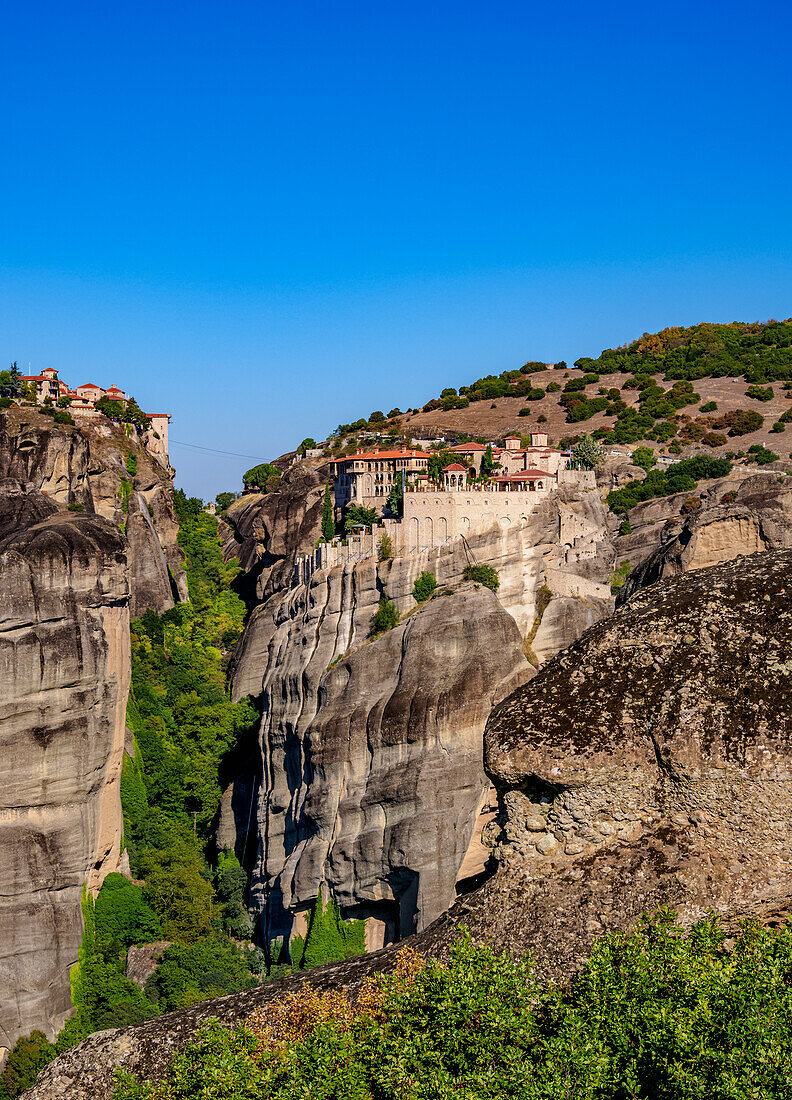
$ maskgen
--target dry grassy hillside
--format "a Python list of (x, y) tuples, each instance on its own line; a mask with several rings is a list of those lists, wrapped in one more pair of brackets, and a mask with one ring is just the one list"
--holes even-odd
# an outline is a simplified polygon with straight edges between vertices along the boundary
[[(460, 432), (494, 441), (509, 432), (547, 431), (552, 442), (613, 426), (613, 418), (600, 411), (584, 422), (567, 423), (567, 410), (559, 404), (560, 393), (550, 393), (543, 400), (530, 402), (531, 416), (522, 418), (518, 412), (527, 405), (523, 397), (506, 397), (476, 402), (464, 409), (422, 411), (399, 418), (404, 429), (415, 436), (447, 436)], [(787, 425), (785, 433), (771, 433), (772, 426), (792, 405), (792, 393), (786, 392), (780, 383), (773, 385), (774, 395), (771, 401), (762, 402), (746, 397), (747, 383), (741, 378), (705, 378), (694, 383), (694, 389), (702, 398), (696, 405), (682, 409), (681, 414), (711, 422), (729, 411), (753, 409), (765, 418), (761, 429), (739, 437), (728, 437), (728, 429), (718, 432), (727, 436), (726, 444), (708, 449), (718, 456), (731, 451), (746, 450), (753, 444), (763, 444), (783, 458), (789, 458), (792, 451), (792, 425)], [(621, 390), (630, 375), (620, 372), (601, 376), (599, 383), (587, 385), (585, 392), (588, 398), (596, 396), (600, 387), (620, 389), (627, 404), (637, 409), (637, 390)], [(563, 382), (585, 375), (583, 369), (571, 368), (567, 371), (550, 370), (530, 376), (533, 384), (543, 389), (554, 380)], [(701, 442), (680, 443), (684, 455), (702, 450)], [(713, 400), (719, 406), (716, 412), (701, 415), (697, 409)], [(667, 452), (669, 443), (661, 444), (651, 440), (643, 440), (658, 451)], [(546, 416), (546, 422), (539, 423), (537, 417)]]

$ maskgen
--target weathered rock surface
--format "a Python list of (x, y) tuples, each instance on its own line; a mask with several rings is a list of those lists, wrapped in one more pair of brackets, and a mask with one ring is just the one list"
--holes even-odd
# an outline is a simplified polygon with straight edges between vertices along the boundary
[(135, 982), (141, 989), (145, 988), (147, 982), (153, 975), (162, 956), (171, 943), (165, 939), (143, 944), (130, 946), (127, 953), (125, 976), (131, 981)]
[(71, 1009), (68, 966), (75, 961), (82, 933), (80, 902), (83, 887), (96, 888), (106, 873), (118, 867), (122, 827), (119, 790), (129, 672), (129, 583), (124, 540), (118, 529), (105, 518), (60, 511), (49, 498), (6, 479), (0, 492), (0, 737), (4, 778), (0, 794), (0, 928), (0, 1046), (12, 1046), (17, 1037), (39, 1027), (53, 1038)]
[[(606, 542), (600, 498), (593, 492), (545, 501), (525, 527), (505, 529), (386, 562), (364, 561), (317, 572), (309, 583), (272, 598), (254, 611), (236, 654), (233, 671), (233, 695), (261, 698), (261, 788), (254, 795), (258, 853), (253, 870), (252, 900), (267, 938), (289, 933), (293, 916), (306, 908), (325, 885), (343, 907), (369, 917), (370, 945), (427, 925), (450, 903), (456, 878), (475, 876), (472, 852), (484, 823), (485, 781), (481, 766), (481, 731), (492, 703), (517, 670), (529, 674), (522, 655), (552, 654), (613, 607), (605, 580), (612, 570), (612, 551)], [(252, 850), (245, 822), (251, 821), (249, 774), (244, 795), (236, 786), (224, 797), (219, 833), (226, 844), (236, 828), (238, 854)], [(377, 641), (366, 644), (379, 601), (385, 592), (410, 619)], [(459, 590), (470, 561), (491, 563), (501, 575), (498, 599), (482, 588)], [(457, 595), (437, 598), (417, 614), (411, 587), (424, 569)]]
[[(787, 639), (792, 620), (792, 550), (763, 553), (672, 578), (639, 592), (613, 618), (600, 623), (494, 711), (486, 735), (486, 765), (502, 796), (502, 829), (494, 849), (502, 867), (467, 918), (473, 929), (515, 950), (533, 949), (542, 970), (563, 978), (588, 952), (592, 936), (631, 923), (642, 910), (672, 904), (688, 924), (711, 908), (724, 913), (770, 905), (792, 893), (792, 667), (787, 658)], [(518, 907), (508, 900), (516, 889), (522, 898)]]
[(228, 507), (227, 514), (231, 535), (224, 544), (225, 558), (237, 557), (246, 574), (243, 586), (245, 596), (251, 603), (265, 599), (290, 584), (297, 555), (312, 550), (321, 534), (321, 520), (325, 485), (329, 477), (327, 464), (318, 467), (303, 461), (287, 468), (275, 490), (265, 493), (246, 493)]
[[(132, 426), (128, 436), (122, 426), (103, 419), (74, 426), (57, 424), (33, 408), (22, 407), (0, 412), (0, 477), (18, 480), (28, 489), (40, 491), (60, 506), (80, 505), (87, 514), (96, 514), (127, 530), (133, 618), (149, 608), (161, 611), (173, 605), (173, 587), (180, 599), (187, 599), (186, 580), (182, 565), (183, 555), (177, 543), (178, 525), (173, 509), (173, 470), (153, 458), (143, 445), (143, 435)], [(125, 466), (128, 455), (133, 458), (137, 471), (132, 475)]]
[[(669, 903), (687, 925), (715, 909), (730, 926), (737, 917), (753, 917), (771, 925), (788, 920), (792, 906), (792, 669), (786, 649), (792, 621), (792, 550), (760, 554), (670, 578), (637, 593), (628, 606), (594, 628), (497, 707), (486, 729), (487, 767), (499, 790), (502, 811), (490, 838), (501, 867), (480, 889), (459, 899), (450, 911), (408, 943), (429, 954), (442, 956), (463, 923), (475, 938), (519, 954), (532, 950), (540, 973), (563, 981), (586, 959), (594, 936), (634, 925), (642, 913)], [(155, 1079), (203, 1020), (213, 1015), (230, 1025), (305, 980), (319, 988), (356, 987), (370, 971), (392, 967), (399, 944), (370, 956), (326, 967), (120, 1031), (94, 1035), (47, 1068), (28, 1099), (109, 1097), (114, 1066), (119, 1063)]]
[[(792, 480), (774, 473), (759, 473), (736, 479), (724, 479), (700, 494), (679, 494), (674, 498), (666, 498), (666, 509), (678, 505), (659, 530), (660, 543), (630, 575), (620, 595), (622, 602), (638, 589), (677, 573), (709, 566), (765, 550), (792, 547)], [(699, 504), (692, 512), (680, 511), (690, 499)], [(684, 497), (681, 506), (676, 497)]]
[[(334, 639), (317, 639), (305, 665), (294, 663), (290, 652), (274, 666), (265, 689), (261, 739), (265, 775), (258, 806), (260, 839), (251, 895), (267, 938), (290, 933), (292, 915), (306, 909), (326, 886), (344, 910), (369, 918), (368, 943), (375, 946), (426, 925), (449, 906), (488, 783), (483, 771), (481, 748), (484, 725), (491, 706), (531, 674), (517, 627), (488, 589), (468, 583), (454, 593), (433, 599), (395, 628), (328, 667)], [(315, 632), (315, 612), (324, 613), (328, 626), (334, 617), (329, 601), (308, 617)], [(301, 623), (300, 637), (310, 637)]]

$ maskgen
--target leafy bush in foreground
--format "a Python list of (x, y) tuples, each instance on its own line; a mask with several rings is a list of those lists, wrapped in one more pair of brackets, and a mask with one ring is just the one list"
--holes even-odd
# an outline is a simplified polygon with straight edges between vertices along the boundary
[(461, 937), (447, 966), (404, 951), (394, 975), (371, 980), (352, 1003), (340, 992), (320, 994), (303, 988), (231, 1033), (215, 1023), (207, 1026), (186, 1053), (176, 1058), (165, 1082), (151, 1088), (121, 1074), (115, 1100), (223, 1100), (236, 1096), (257, 1100), (451, 1100), (650, 1100), (755, 1100), (792, 1095), (792, 931), (745, 926), (729, 951), (717, 922), (704, 921), (685, 934), (666, 912), (631, 934), (614, 934), (599, 941), (578, 980), (566, 990), (544, 985), (535, 978), (529, 960), (515, 961)]

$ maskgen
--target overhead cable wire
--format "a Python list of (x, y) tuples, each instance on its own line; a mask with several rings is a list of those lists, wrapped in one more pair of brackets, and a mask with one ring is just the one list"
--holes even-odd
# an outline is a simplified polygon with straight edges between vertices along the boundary
[(175, 440), (171, 438), (169, 442), (181, 446), (188, 447), (188, 448), (217, 454), (254, 460), (263, 462), (267, 461), (259, 456), (255, 456), (211, 448), (201, 445), (197, 445)]

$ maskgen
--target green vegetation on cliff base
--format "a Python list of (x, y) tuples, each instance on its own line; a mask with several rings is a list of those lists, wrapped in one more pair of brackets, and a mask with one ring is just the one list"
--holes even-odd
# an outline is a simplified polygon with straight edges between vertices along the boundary
[(338, 906), (331, 896), (324, 903), (320, 896), (314, 904), (309, 915), (307, 934), (305, 938), (298, 936), (293, 937), (289, 949), (292, 962), (297, 968), (304, 969), (322, 965), (328, 962), (343, 960), (365, 953), (365, 923), (361, 920), (343, 920)]
[(404, 953), (396, 975), (374, 979), (351, 1005), (342, 992), (319, 994), (304, 987), (268, 1016), (261, 1012), (233, 1033), (210, 1023), (186, 1053), (176, 1058), (163, 1085), (146, 1086), (122, 1074), (115, 1100), (223, 1100), (236, 1096), (259, 1100), (435, 1100), (460, 1096), (470, 1100), (762, 1100), (791, 1096), (792, 1088), (792, 931), (745, 926), (730, 949), (718, 922), (701, 922), (686, 935), (666, 912), (631, 934), (610, 935), (599, 941), (579, 978), (563, 990), (536, 980), (529, 959), (517, 962), (486, 947), (476, 947), (463, 934), (446, 965)]

